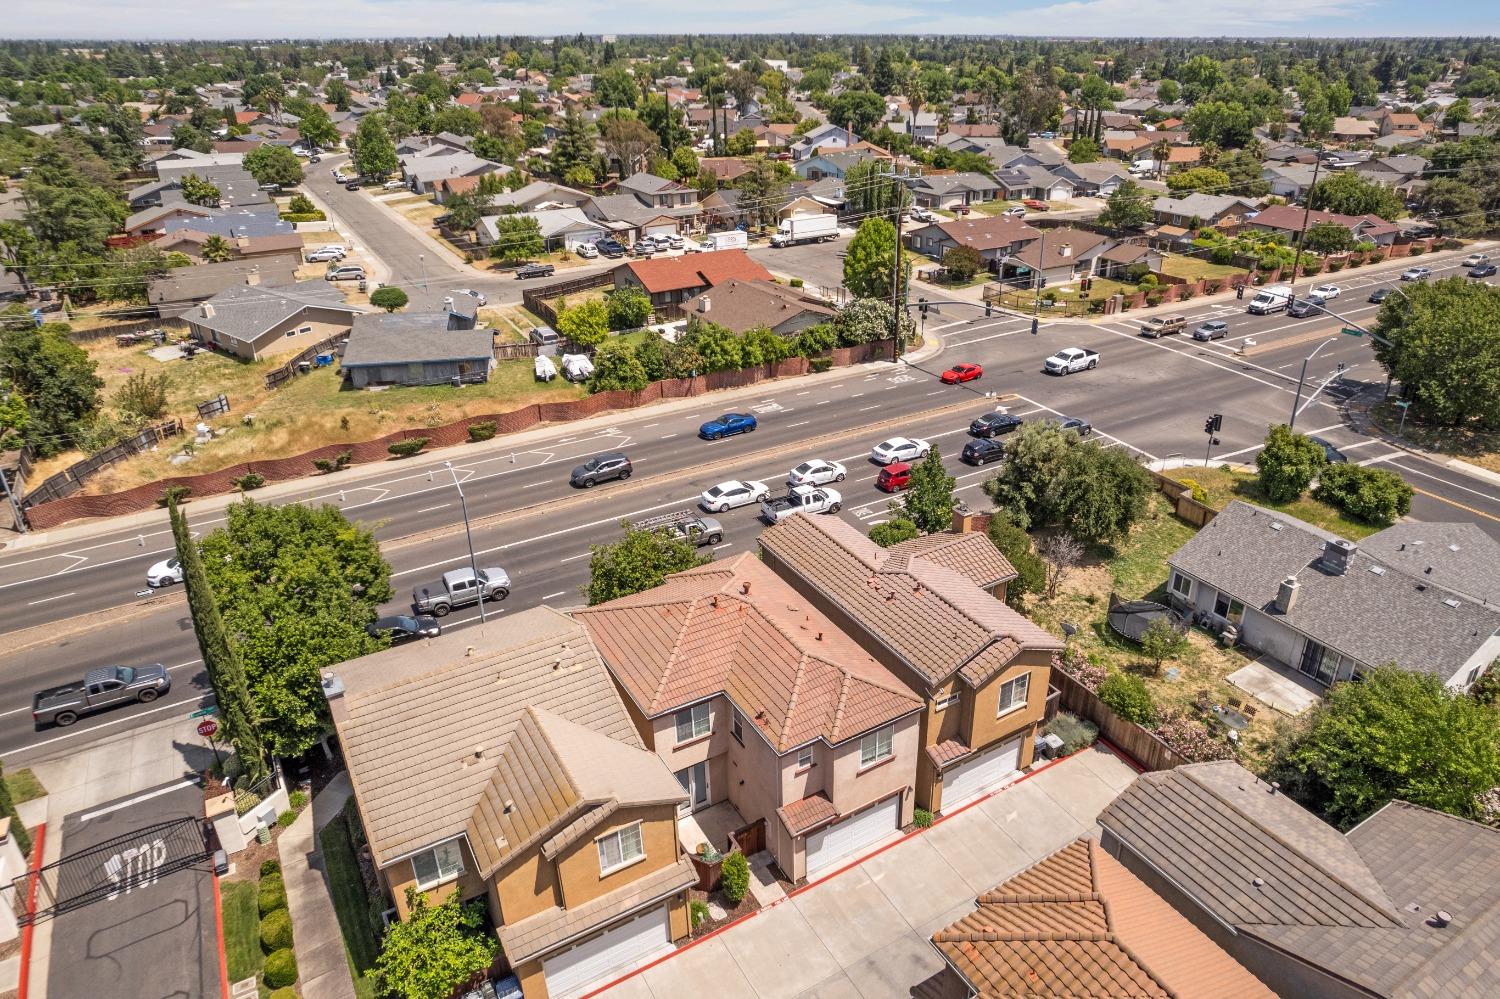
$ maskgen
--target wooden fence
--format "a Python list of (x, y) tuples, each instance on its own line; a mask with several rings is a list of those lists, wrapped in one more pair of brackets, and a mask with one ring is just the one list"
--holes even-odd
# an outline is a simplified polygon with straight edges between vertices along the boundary
[(26, 509), (66, 498), (80, 491), (85, 481), (103, 469), (128, 458), (182, 432), (182, 422), (174, 419), (144, 429), (49, 477), (25, 495), (22, 504)]
[(151, 318), (140, 320), (113, 324), (82, 330), (73, 330), (68, 335), (68, 339), (76, 343), (81, 343), (110, 338), (124, 334), (137, 334), (159, 329), (171, 334), (180, 335), (188, 331), (187, 323), (180, 319), (166, 319)]
[(1147, 469), (1155, 484), (1156, 489), (1172, 501), (1177, 516), (1198, 528), (1204, 527), (1220, 512), (1209, 504), (1194, 499), (1191, 494), (1191, 487), (1158, 471)]
[(520, 360), (536, 358), (540, 350), (540, 345), (533, 342), (526, 343), (494, 344), (494, 353), (496, 361)]
[(592, 275), (559, 281), (548, 285), (527, 288), (523, 292), (523, 306), (533, 314), (544, 320), (547, 324), (555, 326), (557, 319), (557, 311), (551, 303), (551, 300), (582, 291), (614, 285), (613, 271), (603, 271)]
[(303, 350), (281, 366), (265, 374), (265, 384), (268, 389), (276, 390), (300, 372), (301, 365), (311, 362), (315, 356), (330, 351), (346, 338), (348, 334), (337, 334)]
[(1051, 675), (1052, 683), (1061, 693), (1060, 709), (1086, 719), (1098, 726), (1099, 734), (1150, 771), (1171, 769), (1188, 762), (1152, 733), (1138, 725), (1120, 718), (1098, 696), (1061, 669), (1054, 668)]

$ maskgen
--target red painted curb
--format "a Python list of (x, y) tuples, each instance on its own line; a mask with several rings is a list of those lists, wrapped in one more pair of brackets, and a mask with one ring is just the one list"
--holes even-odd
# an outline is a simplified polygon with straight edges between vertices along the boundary
[(219, 969), (223, 999), (230, 999), (230, 984), (228, 979), (221, 895), (218, 873), (213, 873), (213, 890), (218, 951)]
[(31, 871), (32, 876), (29, 883), (26, 903), (29, 920), (22, 933), (22, 947), (21, 951), (18, 990), (19, 999), (28, 999), (30, 963), (35, 925), (35, 917), (39, 879), (38, 874), (41, 867), (45, 840), (46, 823), (40, 823), (34, 831)]
[(1138, 774), (1147, 772), (1147, 768), (1123, 750), (1104, 737), (1099, 736), (1096, 741), (1106, 747), (1118, 758), (1134, 769)]

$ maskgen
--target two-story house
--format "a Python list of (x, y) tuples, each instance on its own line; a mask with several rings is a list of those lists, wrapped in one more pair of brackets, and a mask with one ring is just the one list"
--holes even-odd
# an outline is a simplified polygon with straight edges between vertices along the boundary
[(644, 742), (662, 758), (690, 796), (685, 811), (703, 810), (728, 801), (745, 823), (766, 822), (765, 844), (778, 866), (792, 880), (816, 876), (911, 821), (921, 702), (902, 682), (750, 552), (675, 575), (656, 588), (573, 613), (588, 630), (623, 695)]
[(1033, 760), (1034, 740), (1044, 720), (1048, 700), (1051, 656), (1063, 643), (994, 597), (990, 581), (1015, 574), (987, 537), (975, 534), (931, 557), (924, 550), (925, 538), (884, 550), (853, 526), (837, 518), (797, 515), (764, 531), (760, 539), (764, 561), (923, 699), (915, 787), (916, 804), (931, 811), (949, 810), (1004, 783)]
[(697, 876), (678, 844), (675, 817), (686, 795), (656, 754), (646, 749), (592, 643), (581, 625), (551, 608), (539, 607), (506, 618), (503, 627), (451, 633), (375, 653), (334, 667), (323, 682), (375, 866), (399, 918), (409, 913), (408, 891), (422, 892), (434, 905), (454, 896), (483, 902), (513, 972), (529, 999), (566, 999), (605, 979), (613, 971), (668, 950), (688, 933), (687, 890)]
[(618, 189), (622, 192), (631, 194), (648, 207), (668, 209), (696, 206), (699, 196), (695, 188), (648, 173), (635, 173), (619, 182)]

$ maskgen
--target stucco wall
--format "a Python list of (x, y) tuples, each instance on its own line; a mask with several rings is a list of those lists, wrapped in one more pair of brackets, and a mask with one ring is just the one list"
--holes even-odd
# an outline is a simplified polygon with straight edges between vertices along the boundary
[[(459, 840), (465, 870), (459, 877), (427, 890), (425, 894), (428, 902), (433, 905), (439, 905), (446, 901), (457, 891), (462, 899), (466, 900), (485, 894), (487, 886), (477, 873), (477, 866), (465, 840)], [(400, 918), (404, 920), (410, 911), (405, 894), (408, 887), (417, 888), (412, 860), (404, 859), (388, 866), (382, 872)]]
[[(913, 787), (916, 779), (916, 763), (921, 747), (920, 736), (921, 714), (912, 714), (896, 722), (892, 743), (893, 753), (887, 760), (861, 769), (860, 738), (849, 739), (831, 751), (834, 776), (830, 793), (835, 809), (842, 815), (856, 811), (875, 801), (882, 800), (895, 791)], [(902, 825), (910, 820), (913, 804), (911, 795), (903, 796)]]

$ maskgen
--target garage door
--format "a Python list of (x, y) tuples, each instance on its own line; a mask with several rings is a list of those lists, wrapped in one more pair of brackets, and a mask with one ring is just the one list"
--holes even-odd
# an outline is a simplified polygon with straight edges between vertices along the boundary
[(942, 806), (945, 812), (951, 811), (955, 806), (996, 786), (1017, 769), (1020, 754), (1021, 736), (958, 766), (945, 774), (943, 783)]
[(670, 223), (661, 223), (663, 224), (649, 225), (643, 228), (643, 235), (673, 235), (677, 233), (677, 225)]
[(806, 859), (807, 875), (810, 879), (821, 870), (825, 870), (896, 830), (899, 826), (900, 796), (896, 795), (808, 836), (806, 843)]
[(589, 986), (602, 983), (612, 972), (622, 969), (669, 947), (671, 943), (668, 908), (662, 905), (544, 961), (543, 968), (549, 999), (561, 999), (584, 992)]

